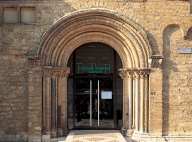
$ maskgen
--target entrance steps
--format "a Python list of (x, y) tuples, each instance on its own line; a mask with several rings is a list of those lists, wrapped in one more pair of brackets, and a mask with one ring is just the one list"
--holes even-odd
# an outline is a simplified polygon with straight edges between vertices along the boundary
[(65, 142), (65, 141), (67, 137), (68, 136), (63, 136), (65, 137), (53, 138), (52, 138), (50, 142)]
[(132, 142), (128, 137), (124, 138), (121, 133), (117, 130), (74, 130), (70, 131), (70, 132), (68, 136), (66, 136), (58, 138), (51, 139), (51, 142), (113, 142), (111, 141), (118, 142)]

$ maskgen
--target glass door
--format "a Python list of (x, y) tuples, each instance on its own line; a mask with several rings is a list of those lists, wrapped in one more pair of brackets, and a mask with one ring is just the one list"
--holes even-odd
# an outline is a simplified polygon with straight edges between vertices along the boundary
[(112, 88), (113, 84), (113, 80), (111, 79), (104, 78), (96, 79), (98, 78), (93, 79), (87, 78), (78, 78), (77, 80), (76, 78), (76, 82), (75, 103), (75, 113), (76, 119), (75, 126), (78, 127), (89, 127), (110, 128), (114, 128), (113, 113), (113, 92)]
[(122, 125), (122, 82), (124, 82), (120, 78), (118, 73), (118, 69), (122, 67), (121, 59), (114, 49), (107, 45), (102, 43), (89, 43), (82, 45), (77, 49), (73, 53), (68, 62), (68, 67), (72, 68), (68, 79), (68, 96), (67, 100), (68, 106), (68, 111), (67, 115), (68, 119), (68, 129), (76, 129), (80, 128), (85, 129), (121, 129)]

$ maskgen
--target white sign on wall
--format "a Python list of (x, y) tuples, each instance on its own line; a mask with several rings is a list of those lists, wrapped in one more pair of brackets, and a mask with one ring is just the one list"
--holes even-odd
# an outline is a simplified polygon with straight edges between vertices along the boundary
[(101, 99), (112, 99), (112, 91), (101, 91)]
[(192, 48), (191, 48), (182, 47), (178, 48), (178, 54), (191, 54), (192, 52)]

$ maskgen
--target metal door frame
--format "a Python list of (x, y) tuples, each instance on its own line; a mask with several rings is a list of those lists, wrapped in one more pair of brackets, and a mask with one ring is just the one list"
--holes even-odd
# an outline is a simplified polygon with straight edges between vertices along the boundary
[[(114, 87), (113, 94), (113, 107), (114, 105), (113, 112), (114, 128), (103, 128), (88, 126), (90, 127), (79, 128), (75, 128), (75, 88), (73, 87), (73, 129), (87, 129), (85, 130), (90, 129), (117, 129), (117, 113), (116, 109), (117, 101), (116, 103), (117, 93), (117, 78), (121, 78), (119, 77), (121, 76), (117, 75), (116, 66), (117, 68), (117, 62), (116, 58), (117, 54), (115, 50), (114, 51), (114, 71), (113, 76), (107, 75), (106, 76), (100, 75), (97, 76), (91, 75), (80, 76), (76, 75), (76, 50), (74, 50), (72, 54), (73, 56), (73, 75), (71, 76), (69, 76), (69, 78), (73, 78), (73, 85), (74, 87), (75, 85), (75, 79), (80, 78), (88, 78), (95, 79), (106, 78), (113, 79), (113, 89)], [(99, 119), (98, 120), (98, 126), (99, 124)], [(99, 118), (99, 113), (98, 112), (98, 116)], [(91, 121), (90, 124), (91, 126)], [(98, 92), (99, 94), (99, 91)], [(99, 98), (99, 95), (98, 96)]]

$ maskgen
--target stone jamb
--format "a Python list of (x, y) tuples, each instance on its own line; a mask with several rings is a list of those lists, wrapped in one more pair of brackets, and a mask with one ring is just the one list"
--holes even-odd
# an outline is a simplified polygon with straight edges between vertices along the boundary
[[(135, 132), (145, 133), (144, 132), (145, 128), (145, 124), (146, 126), (148, 122), (145, 118), (146, 110), (147, 112), (149, 111), (145, 109), (145, 105), (149, 105), (144, 103), (149, 102), (148, 99), (146, 102), (145, 97), (148, 94), (145, 94), (149, 92), (145, 90), (148, 85), (144, 84), (149, 82), (145, 80), (147, 80), (146, 77), (147, 77), (149, 73), (149, 69), (147, 68), (143, 69), (136, 69), (130, 68), (132, 69), (119, 69), (120, 73), (119, 73), (124, 82), (123, 90), (124, 94), (123, 99), (123, 108), (125, 109), (123, 115), (123, 124), (124, 122), (122, 130), (127, 129), (127, 134), (125, 135), (132, 136), (134, 129), (132, 126), (134, 125), (135, 127)], [(134, 95), (136, 98), (134, 99), (135, 101), (135, 103), (133, 103), (133, 99)], [(133, 124), (133, 117), (135, 120), (134, 119), (135, 124)], [(135, 79), (134, 83), (136, 84), (133, 84), (133, 79)], [(127, 119), (128, 119), (128, 123), (127, 125), (126, 120)], [(126, 93), (128, 96), (126, 99)], [(133, 104), (135, 104), (135, 107), (133, 107)], [(128, 113), (128, 118), (126, 116)], [(127, 93), (125, 92), (128, 92), (128, 95)], [(135, 114), (135, 116), (132, 115)], [(135, 92), (134, 90), (135, 88)]]
[(145, 86), (144, 91), (144, 133), (148, 133), (149, 131), (149, 71), (146, 71), (144, 77), (145, 84), (144, 88)]
[(140, 133), (143, 133), (144, 131), (144, 107), (143, 109), (144, 105), (144, 84), (145, 86), (144, 81), (144, 76), (145, 72), (141, 71), (139, 72), (139, 76), (140, 80), (139, 81), (140, 85), (140, 89), (139, 87), (140, 91), (140, 98), (139, 96), (140, 100), (138, 106), (139, 104), (139, 125)]
[[(43, 72), (44, 78), (43, 80), (45, 84), (46, 84), (46, 81), (49, 80), (49, 83), (48, 84), (44, 86), (43, 90), (43, 94), (45, 101), (43, 101), (43, 110), (45, 110), (43, 120), (45, 127), (45, 134), (50, 135), (53, 137), (61, 136), (65, 133), (64, 132), (66, 133), (67, 123), (67, 107), (65, 98), (67, 98), (67, 85), (62, 85), (66, 83), (68, 75), (70, 71), (70, 69), (69, 68), (61, 67), (50, 67), (45, 66)], [(54, 90), (55, 94), (55, 103), (51, 105), (52, 99), (50, 96), (53, 95), (53, 91), (51, 94), (50, 92), (48, 96), (47, 97), (46, 90), (52, 90), (49, 88), (52, 88)], [(48, 115), (46, 114), (48, 113), (46, 112), (51, 110), (51, 108), (55, 110), (54, 116), (50, 116), (54, 114), (50, 112), (49, 111)], [(50, 119), (54, 117), (55, 118), (53, 123)], [(62, 104), (65, 104), (64, 107), (64, 109), (62, 109)], [(64, 116), (65, 120), (63, 120), (62, 116)], [(53, 83), (53, 78), (55, 81), (55, 83)], [(58, 108), (60, 108), (60, 111), (58, 111)], [(49, 103), (47, 103), (47, 101), (48, 99)], [(64, 121), (64, 124), (61, 123)], [(50, 81), (51, 79), (52, 81), (52, 82)], [(45, 117), (46, 115), (47, 115), (47, 117)]]
[(140, 110), (139, 105), (140, 96), (139, 98), (140, 94), (139, 86), (140, 84), (139, 83), (139, 79), (140, 75), (139, 77), (139, 71), (134, 71), (133, 75), (134, 73), (135, 85), (135, 132), (138, 132), (139, 130), (139, 118), (140, 114), (139, 116), (139, 108)]

